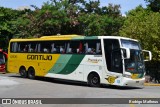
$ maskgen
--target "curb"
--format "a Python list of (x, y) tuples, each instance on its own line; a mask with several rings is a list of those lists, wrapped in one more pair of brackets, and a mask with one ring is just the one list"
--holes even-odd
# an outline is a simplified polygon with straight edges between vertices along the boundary
[(160, 84), (150, 83), (144, 83), (144, 86), (160, 86)]

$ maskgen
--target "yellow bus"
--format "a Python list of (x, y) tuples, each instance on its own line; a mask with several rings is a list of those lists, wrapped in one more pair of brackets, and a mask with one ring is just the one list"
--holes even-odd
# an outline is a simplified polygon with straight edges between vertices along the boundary
[(140, 45), (138, 41), (133, 39), (123, 37), (113, 36), (91, 36), (69, 35), (60, 35), (58, 36), (44, 36), (40, 38), (28, 39), (11, 39), (9, 44), (8, 53), (8, 71), (12, 73), (19, 73), (23, 78), (29, 77), (27, 78), (33, 79), (37, 76), (55, 78), (70, 80), (86, 82), (91, 86), (96, 87), (102, 84), (107, 84), (121, 86), (143, 86), (145, 79), (144, 77), (145, 73), (145, 68), (143, 54), (144, 52), (147, 56), (147, 60), (151, 60), (151, 51), (142, 50)]

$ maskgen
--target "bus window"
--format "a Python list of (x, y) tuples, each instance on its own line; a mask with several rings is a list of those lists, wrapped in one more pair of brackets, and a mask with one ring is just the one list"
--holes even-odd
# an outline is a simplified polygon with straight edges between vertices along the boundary
[(72, 53), (72, 48), (70, 47), (70, 43), (68, 42), (67, 44), (66, 53)]
[(18, 52), (18, 43), (16, 42), (12, 42), (11, 45), (10, 51), (13, 52)]
[(31, 42), (28, 44), (29, 50), (28, 48), (28, 52), (37, 52), (37, 45), (36, 47), (37, 42)]
[(55, 43), (52, 43), (51, 46), (51, 53), (56, 53), (57, 51), (56, 46), (55, 48)]
[(51, 45), (52, 44), (54, 43), (51, 41), (42, 41), (44, 42), (40, 42), (39, 46), (40, 48), (40, 52), (45, 53), (50, 53), (52, 48)]
[(79, 45), (77, 49), (77, 53), (82, 53), (83, 51), (83, 45), (81, 41), (80, 40)]
[(19, 49), (18, 47), (18, 52), (28, 52), (29, 48), (28, 43), (26, 42), (20, 42), (18, 43)]
[[(21, 52), (37, 52), (37, 42), (23, 42), (25, 43), (20, 43), (20, 47), (24, 47), (19, 49), (21, 49), (20, 53)], [(22, 51), (22, 49), (23, 49), (23, 50)]]
[(56, 42), (52, 42), (50, 45), (51, 48), (49, 49), (51, 49), (51, 53), (61, 53), (62, 54), (66, 53), (67, 45), (68, 41), (54, 41)]
[(60, 53), (65, 53), (65, 51), (64, 46), (59, 46)]
[(76, 41), (72, 41), (71, 40), (70, 45), (69, 51), (72, 51), (70, 52), (74, 54), (78, 54), (82, 53), (82, 48), (80, 46), (81, 43), (82, 45), (81, 41), (78, 41), (74, 40)]
[(29, 45), (25, 45), (23, 49), (23, 52), (28, 52), (29, 47), (27, 46)]
[(101, 54), (101, 47), (100, 40), (86, 40), (85, 42), (84, 40), (84, 45), (85, 53), (88, 54)]
[(96, 43), (96, 54), (102, 54), (100, 41)]
[(28, 52), (37, 52), (37, 46), (36, 42), (13, 42), (12, 44), (11, 42), (11, 47), (10, 51), (13, 52), (21, 52), (19, 53), (23, 52), (25, 53)]

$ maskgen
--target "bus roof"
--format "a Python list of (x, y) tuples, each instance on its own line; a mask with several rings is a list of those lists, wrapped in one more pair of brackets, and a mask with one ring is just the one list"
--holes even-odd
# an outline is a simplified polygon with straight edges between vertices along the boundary
[(39, 38), (24, 39), (12, 39), (9, 41), (36, 41), (47, 40), (45, 41), (50, 40), (76, 40), (91, 39), (102, 39), (100, 38), (106, 39), (104, 38), (108, 39), (106, 38), (115, 39), (124, 39), (128, 40), (137, 41), (137, 40), (129, 38), (118, 36), (89, 36), (75, 35), (54, 35), (52, 36), (43, 36)]

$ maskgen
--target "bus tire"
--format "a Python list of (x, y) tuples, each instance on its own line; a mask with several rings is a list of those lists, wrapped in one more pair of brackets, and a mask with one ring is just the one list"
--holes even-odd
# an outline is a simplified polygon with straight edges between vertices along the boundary
[(33, 67), (30, 67), (28, 70), (28, 78), (31, 79), (35, 79), (35, 71)]
[(88, 77), (88, 85), (92, 87), (100, 87), (100, 78), (98, 74), (96, 73), (90, 73)]
[(19, 73), (22, 78), (27, 78), (27, 72), (24, 66), (22, 66), (21, 68), (20, 66)]

